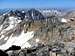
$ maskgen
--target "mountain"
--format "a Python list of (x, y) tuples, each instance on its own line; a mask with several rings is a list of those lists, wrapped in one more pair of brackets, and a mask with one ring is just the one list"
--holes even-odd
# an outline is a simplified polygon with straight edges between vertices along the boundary
[[(35, 33), (33, 30), (29, 31), (28, 29), (30, 26), (30, 22), (31, 24), (32, 20), (42, 20), (44, 18), (42, 14), (38, 11), (34, 9), (30, 9), (32, 10), (28, 10), (26, 13), (24, 10), (10, 10), (7, 14), (7, 12), (2, 14), (0, 17), (0, 49), (6, 50), (7, 49), (11, 46), (14, 45), (21, 46), (21, 48), (30, 47), (32, 46), (27, 42), (27, 41), (34, 37), (34, 33)], [(26, 21), (27, 18), (28, 21)]]
[[(69, 13), (67, 14), (66, 11), (64, 15), (62, 14), (64, 13), (58, 10), (50, 10), (46, 11), (48, 10), (44, 10), (40, 11), (42, 10), (32, 9), (23, 10), (25, 9), (22, 10), (16, 9), (14, 10), (9, 10), (6, 12), (1, 14), (0, 17), (0, 49), (5, 50), (12, 46), (12, 45), (21, 46), (22, 49), (26, 47), (26, 48), (30, 47), (37, 46), (37, 43), (48, 44), (52, 44), (57, 41), (62, 42), (64, 42), (66, 38), (67, 40), (69, 38), (71, 34), (69, 34), (69, 33), (66, 34), (67, 31), (68, 33), (67, 29), (68, 29), (70, 33), (71, 33), (70, 30), (72, 29), (68, 23), (65, 23), (61, 21), (64, 17), (64, 19), (65, 20), (68, 20), (66, 19), (65, 18), (65, 16), (68, 15)], [(65, 21), (67, 22), (69, 21)]]
[(75, 10), (69, 10), (71, 11), (67, 11), (64, 17), (67, 18), (75, 18)]

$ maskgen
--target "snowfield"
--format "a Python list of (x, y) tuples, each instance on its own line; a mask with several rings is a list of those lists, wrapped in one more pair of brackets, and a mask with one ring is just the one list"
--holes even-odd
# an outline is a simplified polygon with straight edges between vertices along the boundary
[[(29, 32), (25, 33), (24, 34), (24, 30), (22, 30), (20, 35), (19, 36), (15, 36), (13, 37), (11, 33), (10, 37), (4, 35), (4, 32), (6, 35), (6, 31), (8, 31), (15, 28), (17, 24), (21, 22), (22, 21), (17, 18), (18, 17), (11, 16), (7, 18), (10, 20), (8, 21), (9, 25), (7, 28), (3, 29), (2, 28), (4, 27), (3, 24), (1, 25), (0, 30), (0, 36), (1, 34), (0, 39), (1, 43), (2, 41), (2, 45), (0, 45), (0, 49), (5, 50), (12, 46), (12, 45), (21, 46), (21, 48), (30, 47), (32, 46), (27, 42), (27, 41), (31, 39), (31, 37), (32, 39), (34, 35), (34, 31)], [(6, 41), (4, 44), (3, 43), (5, 41)], [(3, 38), (4, 40), (2, 40)]]
[[(5, 50), (12, 46), (12, 45), (21, 46), (21, 48), (26, 48), (24, 47), (28, 48), (26, 47), (31, 47), (31, 46), (27, 41), (31, 39), (31, 37), (32, 39), (34, 35), (34, 31), (29, 32), (25, 33), (24, 32), (23, 30), (21, 34), (21, 35), (17, 37), (18, 36), (12, 37), (12, 34), (6, 43), (0, 46), (0, 49)], [(8, 38), (7, 36), (6, 38)]]

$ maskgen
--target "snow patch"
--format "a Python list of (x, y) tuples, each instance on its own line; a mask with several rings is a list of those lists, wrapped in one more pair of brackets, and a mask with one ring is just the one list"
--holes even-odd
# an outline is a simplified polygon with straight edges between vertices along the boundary
[(39, 39), (36, 39), (36, 42), (39, 42)]
[[(6, 43), (0, 46), (0, 49), (5, 50), (12, 46), (13, 45), (21, 46), (21, 48), (26, 48), (24, 47), (28, 48), (26, 47), (31, 47), (31, 46), (27, 41), (31, 39), (31, 37), (32, 39), (34, 35), (34, 31), (29, 32), (25, 33), (24, 32), (23, 30), (21, 34), (21, 35), (17, 37), (18, 36), (12, 37), (12, 34)], [(6, 38), (7, 40), (7, 37)]]
[(63, 18), (62, 17), (61, 22), (66, 23), (67, 23), (67, 19)]

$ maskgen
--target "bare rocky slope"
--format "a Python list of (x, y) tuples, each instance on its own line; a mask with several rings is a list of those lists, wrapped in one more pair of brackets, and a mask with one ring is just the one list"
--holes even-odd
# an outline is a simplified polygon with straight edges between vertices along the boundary
[[(60, 11), (48, 12), (49, 14), (50, 12), (50, 16), (46, 16), (43, 14), (42, 13), (42, 12), (35, 9), (31, 9), (26, 11), (24, 10), (11, 10), (8, 12), (4, 13), (1, 15), (0, 16), (0, 46), (1, 46), (0, 48), (2, 49), (4, 48), (1, 48), (5, 46), (3, 45), (8, 46), (4, 44), (8, 43), (9, 45), (9, 41), (8, 40), (12, 41), (10, 42), (10, 46), (6, 47), (5, 49), (9, 48), (11, 46), (11, 42), (12, 43), (15, 43), (13, 44), (12, 45), (17, 45), (22, 47), (23, 48), (28, 47), (37, 46), (37, 43), (41, 43), (45, 45), (48, 44), (53, 45), (55, 43), (64, 43), (66, 46), (75, 46), (74, 44), (75, 44), (75, 22), (74, 24), (75, 20), (75, 19), (71, 19), (74, 18), (74, 12), (72, 13), (73, 12), (68, 13), (67, 11), (66, 15), (62, 15), (64, 13), (58, 12)], [(60, 13), (62, 16), (58, 16)], [(64, 21), (61, 20), (64, 18)], [(70, 47), (66, 47), (68, 48)]]

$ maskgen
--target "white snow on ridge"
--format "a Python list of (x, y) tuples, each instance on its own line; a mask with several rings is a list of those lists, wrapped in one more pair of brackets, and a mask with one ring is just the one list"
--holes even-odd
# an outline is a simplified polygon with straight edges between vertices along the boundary
[(16, 37), (12, 37), (12, 34), (6, 43), (0, 46), (0, 49), (5, 50), (7, 49), (13, 45), (21, 46), (21, 48), (30, 47), (32, 46), (27, 42), (27, 41), (31, 39), (31, 37), (32, 39), (34, 35), (34, 31), (29, 32), (25, 33), (24, 32), (23, 30), (21, 34), (21, 35), (17, 37), (15, 36)]
[(63, 18), (62, 17), (61, 22), (66, 23), (67, 23), (67, 19)]
[[(0, 44), (0, 49), (5, 50), (12, 46), (13, 45), (21, 46), (21, 48), (30, 47), (32, 46), (27, 42), (27, 41), (31, 39), (31, 37), (32, 39), (34, 35), (34, 31), (29, 32), (25, 33), (24, 32), (23, 30), (19, 36), (16, 36), (12, 37), (12, 34), (10, 37), (6, 37), (5, 36), (4, 34), (5, 32), (10, 30), (16, 27), (17, 24), (21, 22), (22, 21), (17, 18), (18, 17), (11, 16), (7, 19), (9, 19), (8, 24), (9, 22), (9, 26), (6, 28), (2, 30), (3, 26), (4, 25), (1, 25), (0, 30), (1, 31), (0, 34), (1, 35), (0, 40), (4, 38), (4, 36), (5, 38), (4, 41), (7, 40), (7, 42), (5, 44), (1, 45)], [(8, 38), (9, 38), (9, 39), (8, 40)]]
[[(11, 16), (8, 18), (9, 20), (8, 23), (9, 23), (9, 26), (7, 28), (2, 30), (3, 25), (0, 26), (0, 31), (2, 32), (0, 34), (3, 34), (6, 31), (10, 30), (10, 29), (13, 29), (14, 27), (16, 27), (17, 24), (20, 23), (22, 20), (18, 20), (18, 18), (17, 17)], [(2, 30), (2, 31), (1, 30)]]
[(20, 20), (16, 17), (13, 16), (9, 17), (10, 22), (9, 20), (9, 23), (13, 25), (14, 24), (20, 23), (22, 21)]

